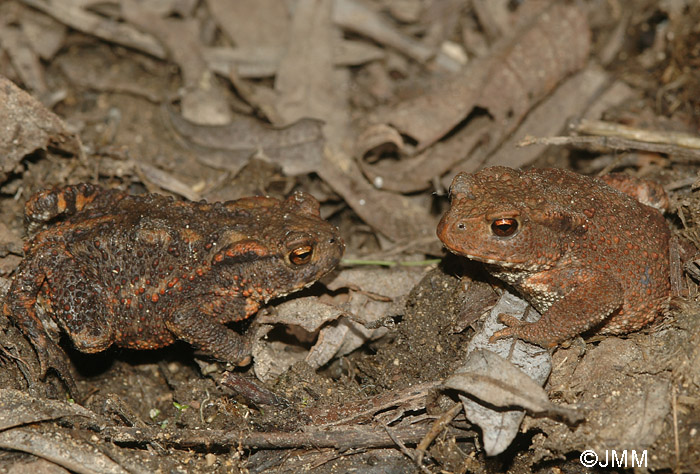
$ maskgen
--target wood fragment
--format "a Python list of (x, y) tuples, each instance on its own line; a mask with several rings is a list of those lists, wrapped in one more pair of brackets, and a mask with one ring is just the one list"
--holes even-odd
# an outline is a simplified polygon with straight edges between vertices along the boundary
[(81, 474), (127, 474), (127, 471), (108, 457), (92, 447), (63, 433), (48, 434), (42, 433), (30, 428), (16, 428), (11, 430), (7, 430), (0, 433), (0, 448), (25, 452), (50, 461), (74, 472)]
[(700, 161), (700, 149), (698, 150), (673, 145), (643, 142), (639, 141), (615, 137), (595, 136), (573, 136), (565, 137), (561, 136), (559, 137), (546, 137), (542, 138), (530, 137), (526, 137), (518, 143), (518, 146), (529, 146), (535, 144), (561, 146), (571, 146), (582, 149), (599, 151), (600, 152), (613, 151), (617, 152), (629, 150), (639, 150), (666, 154), (672, 157), (676, 161), (681, 161), (696, 162)]
[[(158, 428), (132, 428), (110, 427), (100, 432), (104, 439), (121, 444), (145, 444), (157, 442), (163, 445), (181, 449), (199, 448), (210, 449), (215, 447), (224, 448), (234, 448), (281, 449), (310, 447), (317, 448), (325, 448), (329, 447), (343, 450), (355, 448), (394, 447), (394, 440), (378, 425), (359, 425), (337, 427), (321, 430), (311, 429), (304, 432), (261, 432), (247, 431), (179, 429), (175, 432), (162, 430)], [(399, 437), (407, 444), (414, 444), (420, 442), (431, 427), (425, 424), (408, 426), (393, 427), (393, 435)], [(474, 437), (473, 432), (450, 428), (449, 435), (462, 439)]]
[(607, 137), (612, 137), (647, 143), (664, 144), (696, 150), (700, 150), (700, 136), (696, 134), (692, 134), (672, 131), (650, 130), (627, 126), (622, 124), (597, 120), (591, 120), (583, 119), (571, 125), (571, 130), (577, 133), (588, 135)]
[(416, 452), (416, 462), (418, 465), (422, 465), (422, 460), (428, 448), (437, 437), (459, 413), (463, 408), (463, 403), (457, 402), (438, 419), (433, 424), (431, 428), (426, 435), (417, 446), (415, 450)]
[(401, 452), (412, 461), (417, 465), (421, 472), (425, 473), (430, 474), (430, 472), (426, 467), (422, 465), (422, 462), (417, 462), (417, 458), (415, 454), (410, 450), (407, 447), (403, 441), (392, 432), (394, 431), (385, 424), (383, 422), (381, 425), (394, 442)]

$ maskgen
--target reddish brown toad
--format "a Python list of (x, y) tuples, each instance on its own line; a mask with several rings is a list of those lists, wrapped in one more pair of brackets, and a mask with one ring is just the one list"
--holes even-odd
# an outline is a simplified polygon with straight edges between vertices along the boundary
[(223, 324), (255, 315), (262, 302), (306, 287), (337, 265), (345, 248), (336, 228), (319, 218), (319, 203), (310, 195), (298, 192), (284, 201), (265, 197), (252, 197), (223, 203), (181, 202), (156, 194), (132, 196), (85, 183), (37, 193), (26, 204), (25, 217), (29, 238), (25, 246), (25, 256), (13, 281), (3, 310), (32, 342), (44, 371), (53, 366), (73, 389), (68, 367), (55, 343), (57, 326), (67, 333), (78, 350), (89, 353), (101, 351), (113, 344), (125, 348), (154, 349), (181, 339), (223, 361), (245, 365), (250, 359), (248, 342)]
[[(618, 334), (638, 330), (667, 309), (670, 296), (669, 265), (669, 246), (670, 232), (660, 212), (609, 186), (604, 180), (557, 169), (534, 169), (523, 171), (502, 167), (492, 167), (473, 174), (462, 173), (455, 177), (451, 187), (451, 208), (443, 217), (437, 229), (440, 240), (453, 252), (484, 263), (491, 274), (511, 285), (543, 314), (536, 323), (525, 323), (504, 314), (500, 320), (509, 327), (496, 333), (491, 340), (513, 336), (547, 347), (553, 346), (587, 330), (594, 329), (601, 333)], [(605, 181), (631, 193), (639, 186), (629, 186), (627, 180), (615, 176)], [(666, 198), (659, 186), (649, 186), (645, 195)]]

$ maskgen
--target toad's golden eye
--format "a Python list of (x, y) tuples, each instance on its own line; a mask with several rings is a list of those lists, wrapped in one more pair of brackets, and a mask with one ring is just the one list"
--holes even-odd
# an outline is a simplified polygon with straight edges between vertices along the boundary
[(313, 254), (313, 247), (310, 245), (305, 245), (297, 248), (291, 251), (289, 255), (289, 259), (292, 264), (297, 265), (304, 265), (310, 262)]
[(518, 229), (519, 225), (517, 220), (513, 218), (501, 218), (493, 221), (491, 225), (491, 229), (494, 235), (501, 237), (506, 237), (514, 235)]

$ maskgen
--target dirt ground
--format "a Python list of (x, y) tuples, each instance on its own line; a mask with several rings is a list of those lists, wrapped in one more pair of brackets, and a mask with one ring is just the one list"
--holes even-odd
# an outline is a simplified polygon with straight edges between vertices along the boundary
[[(0, 286), (4, 295), (23, 255), (24, 203), (34, 192), (57, 185), (90, 182), (136, 194), (155, 192), (191, 200), (224, 201), (252, 195), (286, 196), (300, 189), (320, 200), (322, 216), (338, 226), (346, 245), (345, 260), (335, 272), (303, 291), (273, 301), (254, 318), (230, 326), (254, 339), (253, 365), (235, 369), (205, 357), (183, 342), (159, 350), (137, 351), (113, 347), (96, 355), (80, 353), (65, 336), (60, 342), (77, 376), (80, 398), (72, 398), (54, 371), (41, 380), (35, 351), (16, 326), (4, 316), (0, 372), (0, 472), (369, 472), (529, 473), (633, 472), (632, 455), (644, 453), (648, 472), (700, 472), (700, 311), (696, 257), (700, 236), (700, 184), (700, 5), (690, 0), (493, 1), (481, 0), (152, 0), (4, 0), (0, 5)], [(478, 265), (448, 253), (434, 234), (437, 222), (449, 205), (447, 190), (455, 173), (492, 166), (568, 168), (589, 175), (622, 172), (662, 183), (672, 201), (665, 218), (679, 244), (672, 253), (674, 295), (669, 313), (641, 331), (621, 337), (587, 335), (548, 352), (535, 349), (498, 370), (459, 379), (496, 304), (529, 311)], [(487, 412), (480, 424), (464, 414), (471, 402)], [(600, 462), (589, 469), (580, 461), (585, 450), (594, 450)], [(629, 455), (626, 465), (603, 465), (612, 452)], [(507, 375), (513, 366), (529, 366), (540, 375)]]

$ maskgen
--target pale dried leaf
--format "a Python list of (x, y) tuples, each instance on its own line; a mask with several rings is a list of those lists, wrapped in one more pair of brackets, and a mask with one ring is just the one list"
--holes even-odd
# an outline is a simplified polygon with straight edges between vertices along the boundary
[(228, 153), (216, 154), (201, 154), (200, 161), (215, 168), (236, 172), (246, 164), (250, 157), (255, 154), (280, 166), (286, 175), (294, 176), (318, 171), (321, 166), (324, 140), (321, 130), (323, 124), (316, 120), (304, 119), (283, 128), (273, 128), (262, 124), (256, 120), (241, 118), (227, 125), (217, 126), (209, 126), (190, 123), (171, 109), (167, 109), (166, 112), (173, 127), (178, 134), (194, 144), (210, 149), (228, 150)]
[(28, 38), (24, 28), (17, 24), (18, 19), (15, 10), (16, 5), (10, 3), (0, 4), (0, 46), (10, 58), (14, 69), (26, 89), (38, 95), (45, 94), (48, 90), (42, 66), (39, 57)]
[(407, 295), (410, 290), (424, 277), (425, 271), (420, 268), (397, 267), (387, 268), (357, 267), (359, 268), (347, 268), (337, 272), (331, 280), (324, 280), (324, 284), (330, 289), (334, 291), (344, 288), (348, 288), (391, 298), (395, 298)]
[(290, 29), (290, 16), (285, 2), (278, 0), (206, 0), (207, 5), (214, 19), (223, 31), (233, 42), (237, 46), (265, 47), (270, 46), (282, 46), (287, 43)]
[(317, 369), (324, 365), (334, 358), (350, 330), (349, 322), (343, 321), (337, 321), (339, 322), (324, 326), (319, 332), (317, 341), (306, 356), (305, 360), (312, 368)]
[[(220, 47), (208, 47), (203, 49), (203, 54), (209, 68), (215, 72), (224, 76), (228, 76), (232, 70), (241, 78), (262, 78), (276, 75), (281, 60), (285, 53), (285, 48), (281, 46), (250, 46)], [(333, 55), (334, 66), (357, 66), (369, 62), (382, 59), (385, 55), (384, 51), (373, 45), (360, 41), (341, 39), (334, 42)]]
[(365, 129), (357, 138), (356, 156), (364, 157), (370, 154), (374, 155), (389, 151), (395, 150), (404, 155), (407, 151), (405, 143), (399, 132), (394, 128), (386, 124), (374, 124)]
[(598, 120), (603, 118), (606, 111), (615, 109), (623, 103), (633, 98), (637, 93), (626, 83), (620, 80), (616, 80), (600, 95), (596, 99), (586, 111), (582, 118), (593, 120)]
[(332, 3), (324, 0), (299, 0), (296, 5), (288, 47), (280, 65), (275, 82), (275, 88), (279, 95), (278, 112), (287, 124), (309, 117), (326, 121), (329, 127), (335, 129), (333, 135), (345, 133), (338, 128), (346, 126), (348, 120), (346, 96), (342, 89), (334, 70), (333, 59), (333, 44), (339, 36), (337, 30), (330, 21)]
[(334, 70), (332, 59), (332, 45), (338, 33), (329, 22), (331, 2), (316, 0), (300, 0), (296, 7), (289, 47), (278, 72), (275, 87), (280, 94), (280, 102), (277, 108), (279, 114), (287, 123), (298, 117), (313, 117), (325, 121), (324, 133), (328, 145), (318, 173), (325, 182), (338, 192), (360, 217), (393, 241), (404, 239), (421, 242), (429, 235), (434, 234), (434, 217), (430, 215), (426, 207), (419, 206), (411, 200), (377, 190), (367, 183), (348, 151), (349, 145), (348, 75), (346, 70)]
[(276, 324), (295, 325), (301, 327), (308, 332), (312, 333), (318, 330), (323, 324), (337, 319), (346, 313), (340, 308), (322, 303), (315, 297), (303, 297), (290, 300), (276, 306), (274, 311), (258, 315), (255, 321), (264, 324)]
[(438, 217), (429, 213), (429, 205), (423, 205), (410, 198), (377, 189), (365, 180), (356, 162), (348, 154), (338, 150), (327, 149), (327, 153), (319, 171), (321, 178), (343, 197), (346, 202), (362, 219), (376, 230), (394, 242), (412, 242), (417, 250), (432, 247), (431, 251), (439, 251), (439, 244), (434, 238)]
[(140, 31), (126, 23), (117, 22), (99, 15), (89, 12), (81, 7), (79, 2), (72, 2), (68, 0), (20, 0), (25, 4), (44, 12), (64, 24), (84, 33), (93, 35), (110, 42), (138, 50), (161, 59), (166, 57), (166, 51), (154, 37)]
[(353, 0), (334, 0), (333, 5), (333, 21), (344, 29), (364, 36), (384, 45), (392, 47), (418, 62), (425, 63), (435, 54), (434, 50), (407, 36), (395, 28), (376, 13), (357, 1)]
[(21, 23), (27, 39), (31, 44), (33, 49), (43, 59), (49, 61), (62, 48), (67, 32), (67, 27), (55, 20), (51, 17), (34, 11), (24, 10), (21, 15)]
[(419, 150), (424, 149), (437, 141), (463, 122), (476, 107), (486, 110), (498, 128), (495, 145), (518, 123), (531, 107), (549, 93), (559, 81), (582, 66), (587, 58), (590, 45), (590, 35), (585, 15), (574, 6), (557, 4), (544, 13), (536, 16), (536, 21), (529, 23), (514, 36), (505, 38), (495, 45), (489, 57), (473, 61), (465, 73), (454, 75), (440, 82), (427, 93), (417, 98), (400, 104), (385, 116), (384, 121), (396, 127), (400, 132), (417, 140)]
[(181, 106), (183, 116), (192, 122), (209, 125), (220, 125), (230, 123), (232, 116), (225, 91), (215, 79), (214, 74), (207, 67), (200, 42), (200, 22), (193, 18), (178, 19), (174, 18), (162, 18), (158, 13), (148, 9), (147, 4), (131, 0), (121, 0), (122, 12), (127, 20), (156, 37), (165, 47), (170, 58), (179, 66), (183, 81)]
[[(309, 334), (314, 334), (322, 327), (315, 345), (317, 356), (311, 356), (312, 362), (320, 362), (315, 367), (319, 367), (325, 363), (320, 361), (327, 358), (330, 360), (342, 341), (333, 340), (334, 332), (330, 331), (322, 336), (327, 323), (334, 327), (333, 322), (345, 314), (342, 309), (322, 303), (316, 297), (304, 297), (293, 299), (276, 306), (274, 311), (260, 314), (256, 318), (256, 322), (262, 325), (255, 333), (252, 353), (254, 358), (254, 370), (257, 377), (263, 381), (269, 381), (279, 376), (295, 363), (310, 357), (310, 353), (297, 346), (290, 345), (279, 341), (266, 341), (266, 335), (277, 324), (300, 327)], [(328, 335), (328, 343), (324, 342)]]
[[(433, 179), (446, 174), (450, 178), (459, 171), (468, 171), (487, 165), (497, 164), (489, 157), (503, 140), (511, 136), (516, 126), (537, 102), (548, 95), (556, 84), (582, 65), (588, 53), (588, 31), (584, 20), (578, 21), (582, 14), (575, 9), (561, 6), (524, 28), (513, 38), (507, 38), (499, 42), (488, 57), (475, 60), (465, 72), (439, 81), (436, 86), (421, 96), (397, 105), (385, 115), (384, 124), (391, 124), (398, 132), (416, 138), (418, 154), (410, 157), (411, 150), (398, 149), (401, 159), (381, 159), (374, 163), (369, 162), (370, 155), (359, 162), (364, 173), (376, 186), (403, 193), (411, 193), (427, 189), (434, 185)], [(557, 95), (557, 113), (548, 113), (546, 121), (531, 119), (528, 127), (562, 126), (562, 113), (582, 113), (600, 86), (604, 73), (592, 74), (597, 82), (583, 83), (581, 95), (572, 82)], [(519, 166), (541, 150), (517, 150), (509, 166)], [(515, 144), (509, 140), (493, 160), (508, 160)], [(377, 147), (393, 145), (389, 140), (385, 144), (369, 143)], [(453, 132), (446, 140), (437, 142), (449, 132)], [(589, 76), (578, 77), (579, 85)], [(362, 150), (370, 148), (361, 143)], [(569, 27), (573, 22), (578, 30)], [(577, 40), (574, 48), (569, 45)]]
[[(438, 142), (432, 146), (415, 156), (408, 156), (400, 160), (381, 160), (371, 165), (367, 159), (360, 160), (360, 165), (365, 175), (378, 187), (392, 191), (403, 193), (411, 193), (427, 189), (433, 185), (433, 177), (440, 176), (454, 168), (456, 164), (470, 157), (476, 161), (483, 156), (472, 152), (488, 141), (488, 137), (493, 127), (493, 121), (487, 116), (471, 118), (469, 124), (462, 128), (447, 140)], [(376, 148), (387, 146), (391, 142), (386, 142)], [(459, 166), (459, 171), (463, 170), (463, 166)], [(376, 185), (381, 182), (381, 186)]]
[(44, 107), (41, 103), (4, 77), (0, 76), (0, 133), (0, 177), (3, 178), (13, 170), (25, 156), (37, 150), (51, 148), (55, 148), (82, 157), (82, 145), (78, 137), (69, 131), (63, 121), (57, 116)]
[[(256, 322), (266, 325), (283, 324), (289, 326), (299, 326), (309, 333), (319, 332), (316, 342), (305, 357), (306, 362), (313, 368), (319, 368), (334, 358), (345, 355), (357, 349), (368, 341), (377, 339), (385, 335), (388, 330), (382, 326), (377, 327), (377, 322), (399, 313), (403, 307), (403, 298), (420, 279), (424, 273), (416, 269), (361, 269), (344, 270), (333, 280), (328, 283), (329, 287), (337, 289), (348, 287), (352, 288), (342, 308), (319, 302), (316, 297), (298, 298), (279, 304), (273, 312), (258, 315)], [(282, 345), (278, 344), (272, 347), (264, 347), (258, 342), (254, 354), (256, 362), (256, 374), (260, 377), (274, 373), (278, 375), (299, 360), (299, 354), (292, 351), (284, 352)], [(272, 354), (278, 358), (273, 362), (269, 360)], [(374, 328), (368, 328), (363, 325), (373, 323)], [(260, 357), (261, 368), (257, 366)]]
[[(478, 163), (468, 160), (460, 166), (460, 171), (472, 172), (484, 166), (505, 166), (518, 168), (534, 161), (546, 148), (545, 146), (516, 147), (518, 143), (526, 136), (549, 136), (559, 134), (565, 126), (567, 118), (581, 116), (600, 93), (609, 81), (609, 74), (596, 66), (590, 66), (565, 81), (546, 99), (529, 113), (527, 117), (510, 138), (501, 145), (488, 159), (486, 163)], [(451, 179), (455, 176), (449, 175), (445, 179)]]
[(254, 342), (252, 352), (254, 363), (253, 367), (256, 377), (263, 382), (267, 382), (272, 381), (287, 371), (292, 365), (305, 359), (307, 352), (303, 351), (299, 348), (292, 347), (280, 341), (265, 341), (266, 334), (273, 329), (273, 326), (263, 325), (258, 328), (253, 338)]
[[(492, 344), (488, 338), (504, 326), (498, 322), (498, 314), (505, 313), (528, 321), (537, 320), (536, 313), (528, 310), (528, 303), (509, 293), (504, 293), (499, 301), (489, 314), (481, 329), (472, 338), (467, 349), (467, 362), (472, 352), (488, 350), (515, 364), (519, 369), (542, 385), (551, 371), (551, 358), (548, 352), (537, 346), (515, 339), (504, 339)], [(488, 455), (496, 455), (507, 449), (519, 431), (520, 425), (525, 415), (524, 410), (497, 411), (465, 396), (460, 396), (465, 409), (465, 414), (470, 421), (481, 427), (483, 436), (484, 449)]]
[(199, 201), (201, 198), (200, 194), (195, 191), (189, 186), (181, 181), (172, 174), (151, 165), (145, 162), (139, 162), (136, 169), (139, 171), (143, 181), (147, 183), (151, 183), (159, 188), (173, 193), (182, 196), (191, 201)]
[(538, 383), (505, 359), (489, 350), (479, 349), (470, 353), (464, 365), (459, 368), (456, 373), (445, 381), (445, 386), (471, 395), (491, 405), (504, 408), (511, 407), (522, 407), (533, 413), (540, 413), (561, 416), (567, 418), (570, 422), (579, 419), (572, 410), (563, 409), (551, 403), (546, 392)]
[(106, 58), (100, 50), (90, 50), (81, 52), (80, 56), (74, 55), (63, 55), (57, 58), (54, 62), (73, 84), (91, 90), (106, 92), (112, 92), (129, 94), (145, 98), (154, 103), (160, 103), (166, 99), (166, 93), (163, 89), (161, 79), (157, 77), (144, 77), (137, 81), (130, 79), (139, 72), (135, 70), (138, 66), (131, 61), (118, 59), (114, 57)]

